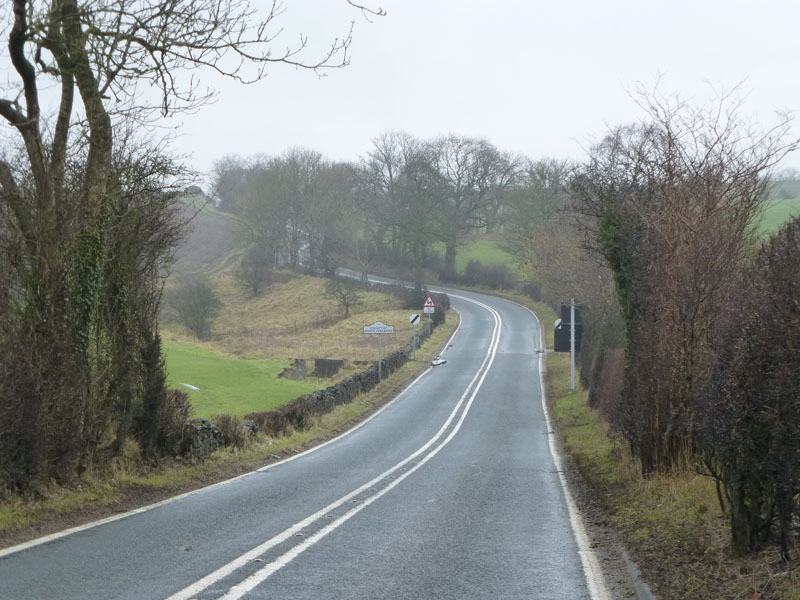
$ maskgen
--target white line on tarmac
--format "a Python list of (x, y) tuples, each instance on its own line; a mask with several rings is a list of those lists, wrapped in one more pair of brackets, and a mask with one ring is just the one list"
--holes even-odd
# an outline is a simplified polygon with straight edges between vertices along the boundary
[[(549, 448), (552, 455), (563, 491), (569, 514), (570, 521), (575, 538), (584, 573), (592, 600), (613, 600), (607, 587), (602, 569), (592, 548), (584, 526), (582, 517), (573, 499), (563, 472), (563, 463), (552, 433), (548, 433)], [(540, 319), (534, 312), (530, 311), (539, 323), (540, 337), (539, 378), (543, 409), (548, 432), (554, 432), (547, 404), (546, 393), (544, 378), (546, 349), (545, 336)]]
[(494, 360), (499, 343), (502, 320), (495, 310), (475, 300), (464, 298), (490, 311), (496, 321), (489, 349), (482, 363), (443, 426), (428, 442), (408, 457), (348, 494), (306, 518), (187, 587), (170, 596), (167, 600), (188, 600), (249, 563), (272, 548), (290, 539), (303, 529), (375, 485), (425, 452), (444, 434), (464, 403), (468, 399), (460, 418), (453, 430), (443, 441), (411, 469), (343, 515), (259, 570), (253, 575), (231, 588), (224, 598), (238, 598), (261, 583), (278, 570), (340, 526), (361, 510), (385, 494), (438, 453), (458, 432)]

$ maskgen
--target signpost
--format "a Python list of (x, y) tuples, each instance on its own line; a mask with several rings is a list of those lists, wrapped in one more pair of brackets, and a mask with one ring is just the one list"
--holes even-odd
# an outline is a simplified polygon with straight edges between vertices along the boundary
[(431, 296), (429, 294), (423, 304), (423, 312), (428, 315), (428, 323), (427, 321), (428, 333), (430, 334), (432, 330), (431, 324), (432, 316), (435, 312), (435, 304)]
[(576, 352), (580, 351), (582, 335), (582, 326), (581, 317), (574, 299), (571, 300), (569, 305), (562, 305), (561, 310), (561, 318), (555, 322), (554, 349), (555, 352), (570, 352), (571, 374), (571, 389), (575, 390), (575, 358)]
[(575, 317), (575, 301), (572, 297), (570, 304), (570, 344), (571, 366), (571, 389), (575, 391), (575, 354), (576, 350), (575, 341), (575, 332), (576, 328)]
[(380, 321), (377, 321), (371, 325), (364, 326), (363, 329), (364, 334), (378, 334), (378, 340), (379, 350), (378, 369), (379, 381), (382, 380), (382, 347), (381, 334), (394, 334), (394, 328), (392, 325), (388, 325)]
[(411, 323), (412, 327), (413, 336), (412, 340), (413, 346), (413, 360), (416, 361), (416, 350), (417, 344), (416, 327), (420, 320), (420, 317), (418, 313), (414, 313), (409, 316), (409, 322)]

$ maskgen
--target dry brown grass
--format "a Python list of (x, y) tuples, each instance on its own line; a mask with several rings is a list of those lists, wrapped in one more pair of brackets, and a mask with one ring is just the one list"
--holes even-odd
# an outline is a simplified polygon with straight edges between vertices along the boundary
[(236, 278), (236, 269), (228, 269), (213, 275), (213, 282), (224, 305), (222, 313), (212, 324), (212, 341), (201, 343), (174, 323), (166, 323), (164, 334), (165, 340), (188, 341), (236, 356), (281, 360), (293, 358), (339, 358), (349, 362), (377, 360), (378, 336), (363, 334), (363, 326), (382, 321), (395, 327), (395, 334), (382, 336), (383, 356), (408, 344), (413, 333), (407, 317), (412, 311), (402, 308), (401, 298), (368, 291), (359, 292), (361, 302), (351, 310), (349, 318), (343, 319), (341, 309), (334, 300), (325, 298), (325, 278), (285, 274), (286, 282), (273, 284), (258, 297), (253, 298)]

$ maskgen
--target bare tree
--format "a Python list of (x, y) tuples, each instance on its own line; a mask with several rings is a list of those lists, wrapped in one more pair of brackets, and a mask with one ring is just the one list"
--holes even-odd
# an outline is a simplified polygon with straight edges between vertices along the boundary
[(246, 235), (269, 256), (273, 256), (275, 264), (295, 269), (301, 268), (320, 271), (330, 270), (330, 262), (342, 215), (342, 204), (352, 189), (352, 178), (346, 165), (333, 165), (316, 151), (300, 148), (293, 148), (276, 158), (261, 161), (250, 168), (242, 184), (241, 208)]
[(444, 183), (442, 189), (444, 193), (439, 203), (439, 218), (442, 240), (445, 244), (444, 277), (452, 280), (455, 276), (455, 264), (458, 244), (467, 233), (485, 226), (487, 212), (498, 205), (503, 194), (515, 178), (518, 168), (517, 162), (500, 153), (489, 141), (452, 135), (433, 141), (432, 146), (436, 167)]
[(387, 132), (371, 140), (373, 147), (367, 157), (361, 174), (363, 179), (363, 188), (367, 197), (369, 209), (375, 216), (377, 226), (375, 236), (378, 245), (383, 246), (387, 241), (391, 251), (396, 253), (400, 251), (402, 243), (402, 234), (405, 224), (402, 217), (401, 176), (408, 153), (405, 149), (417, 143), (412, 136), (403, 132)]
[(348, 318), (350, 309), (360, 303), (361, 299), (354, 283), (335, 276), (327, 281), (326, 288), (326, 297), (330, 298), (336, 301), (344, 311), (343, 318)]
[(641, 102), (651, 116), (649, 122), (616, 129), (591, 151), (590, 162), (576, 179), (572, 188), (579, 200), (579, 209), (591, 234), (589, 243), (605, 259), (613, 272), (626, 328), (625, 410), (619, 423), (646, 473), (675, 466), (691, 454), (695, 407), (715, 349), (719, 308), (733, 292), (733, 276), (743, 265), (766, 190), (768, 169), (797, 144), (784, 141), (789, 122), (784, 119), (764, 134), (744, 125), (738, 116), (737, 106), (726, 97), (710, 108), (693, 108), (675, 98), (662, 100), (645, 93)]
[[(349, 250), (354, 248), (358, 257), (358, 244), (352, 244), (359, 236), (359, 225), (363, 223), (363, 215), (353, 215), (352, 211), (357, 185), (356, 167), (351, 163), (326, 163), (319, 173), (319, 181), (321, 192), (319, 201), (312, 204), (309, 208), (306, 224), (311, 269), (329, 276), (334, 275), (339, 262), (345, 261)], [(361, 258), (365, 256), (362, 251)]]
[[(31, 426), (64, 438), (49, 455), (33, 442), (20, 444), (19, 460), (28, 481), (48, 470), (68, 475), (87, 463), (110, 432), (102, 429), (104, 412), (113, 410), (120, 393), (103, 379), (111, 371), (124, 380), (128, 356), (120, 356), (105, 346), (122, 335), (114, 321), (102, 315), (130, 310), (124, 322), (151, 328), (141, 343), (158, 339), (154, 324), (158, 301), (136, 306), (129, 302), (136, 282), (134, 269), (126, 275), (113, 268), (113, 253), (120, 248), (139, 248), (138, 260), (147, 260), (146, 249), (115, 237), (122, 230), (135, 237), (139, 230), (134, 222), (119, 226), (118, 203), (135, 185), (135, 179), (115, 168), (115, 152), (121, 156), (126, 125), (199, 107), (214, 95), (201, 87), (196, 75), (204, 69), (245, 83), (262, 79), (272, 64), (284, 64), (317, 72), (347, 64), (350, 32), (332, 41), (329, 49), (316, 59), (305, 52), (305, 40), (282, 52), (275, 51), (281, 6), (275, 2), (259, 9), (247, 0), (12, 0), (11, 22), (5, 30), (13, 72), (0, 99), (0, 115), (15, 129), (23, 146), (24, 160), (0, 159), (0, 203), (8, 217), (7, 230), (15, 232), (7, 257), (18, 299), (9, 322), (19, 325), (14, 334), (22, 336), (0, 360), (25, 369), (27, 382), (3, 394), (22, 394)], [(48, 108), (41, 91), (54, 83), (60, 92), (54, 106)], [(47, 413), (65, 418), (55, 427), (42, 421)], [(140, 92), (145, 81), (157, 92), (156, 100)], [(175, 177), (163, 161), (162, 182)]]
[(250, 173), (250, 167), (243, 158), (236, 155), (227, 155), (214, 162), (212, 170), (212, 185), (211, 196), (215, 201), (220, 209), (229, 212), (240, 214), (242, 209), (241, 204), (246, 188)]
[(501, 213), (493, 218), (499, 220), (506, 229), (518, 236), (525, 236), (532, 232), (542, 230), (545, 225), (559, 211), (568, 207), (571, 201), (571, 196), (568, 189), (572, 175), (576, 166), (565, 160), (549, 159), (519, 161), (523, 164), (516, 179), (503, 197), (503, 201), (496, 210), (493, 204), (492, 210)]
[(272, 270), (274, 266), (274, 262), (270, 256), (269, 251), (262, 246), (254, 245), (246, 253), (242, 258), (240, 266), (240, 271), (242, 280), (252, 293), (254, 297), (258, 297), (262, 290), (271, 283), (272, 277)]

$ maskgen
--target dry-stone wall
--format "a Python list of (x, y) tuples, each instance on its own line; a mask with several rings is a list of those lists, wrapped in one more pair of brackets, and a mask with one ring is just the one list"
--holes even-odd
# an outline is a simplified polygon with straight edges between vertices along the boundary
[[(313, 424), (314, 418), (331, 411), (334, 407), (351, 402), (361, 393), (369, 391), (379, 383), (377, 363), (323, 390), (318, 390), (310, 394), (298, 397), (276, 410), (250, 413), (245, 418), (254, 421), (262, 431), (274, 437), (285, 435), (290, 429), (296, 431), (307, 429)], [(413, 354), (414, 349), (412, 341), (404, 348), (396, 351), (383, 358), (381, 365), (382, 374), (389, 375), (403, 366)], [(442, 316), (449, 305), (449, 297), (445, 294), (436, 294), (433, 299), (436, 303), (437, 311), (441, 310)], [(425, 327), (417, 336), (417, 347), (431, 334)], [(445, 321), (434, 318), (434, 326)]]

